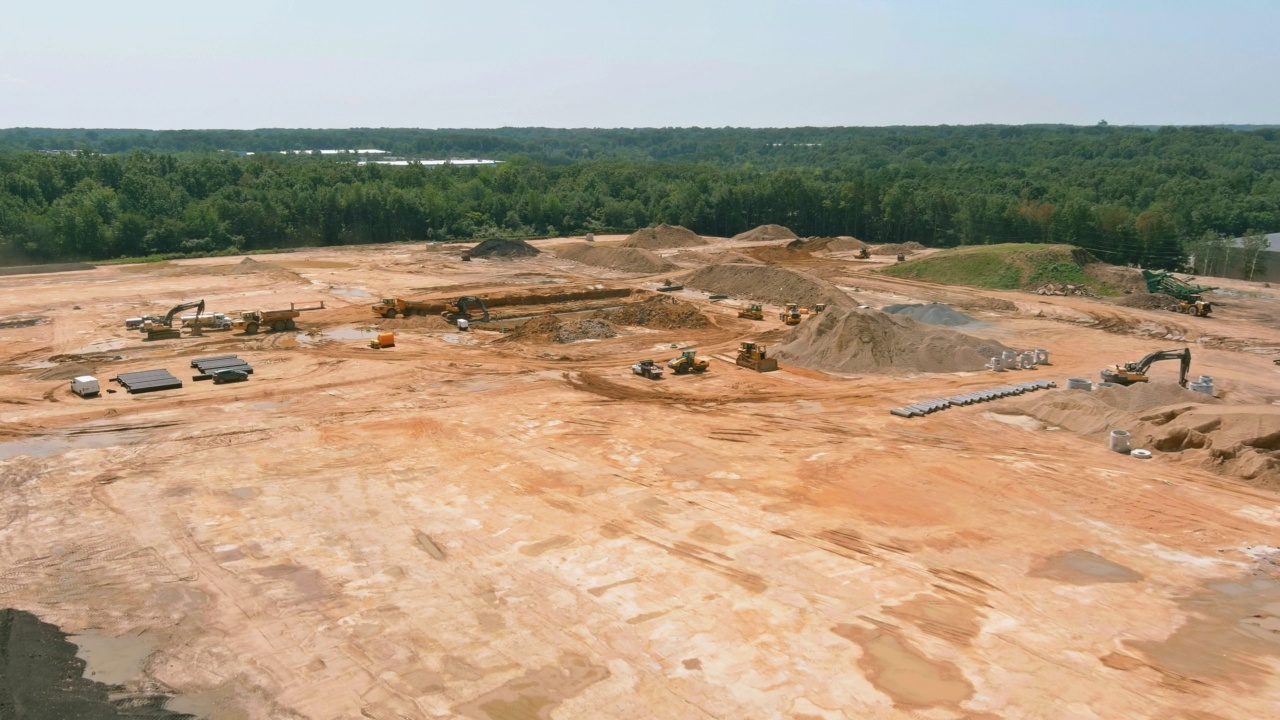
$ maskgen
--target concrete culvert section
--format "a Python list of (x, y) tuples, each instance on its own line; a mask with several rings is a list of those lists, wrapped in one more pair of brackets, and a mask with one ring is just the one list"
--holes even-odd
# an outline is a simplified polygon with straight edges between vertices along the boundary
[(470, 256), (478, 258), (514, 258), (531, 257), (539, 255), (541, 251), (524, 240), (498, 239), (492, 238), (483, 241), (470, 250)]
[(684, 227), (661, 224), (654, 227), (644, 228), (635, 232), (619, 245), (624, 248), (637, 248), (651, 250), (703, 246), (709, 244), (706, 240)]
[(914, 372), (953, 372), (982, 370), (990, 359), (1009, 349), (1002, 344), (877, 311), (846, 311), (829, 309), (824, 313), (804, 321), (784, 338), (784, 343), (773, 354), (782, 361), (806, 367), (835, 372), (900, 374)]
[(726, 263), (703, 267), (684, 279), (685, 286), (732, 297), (779, 304), (786, 303), (798, 303), (802, 305), (825, 303), (833, 307), (853, 307), (855, 302), (851, 298), (832, 283), (802, 272), (773, 266), (738, 263)]

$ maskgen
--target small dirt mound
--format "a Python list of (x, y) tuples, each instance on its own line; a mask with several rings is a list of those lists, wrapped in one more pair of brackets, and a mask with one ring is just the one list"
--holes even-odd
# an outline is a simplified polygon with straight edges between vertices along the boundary
[(717, 252), (703, 251), (692, 251), (680, 255), (679, 259), (707, 263), (735, 263), (760, 264), (759, 260), (739, 252), (733, 251), (721, 251)]
[(678, 266), (644, 249), (596, 246), (585, 242), (565, 245), (554, 248), (556, 255), (564, 259), (625, 273), (652, 274), (677, 270)]
[(850, 236), (840, 236), (838, 237), (817, 237), (800, 239), (788, 243), (786, 247), (792, 250), (803, 250), (811, 253), (818, 252), (827, 252), (832, 253), (857, 251), (868, 246), (867, 244)]
[(869, 252), (873, 255), (910, 255), (926, 249), (923, 245), (914, 241), (897, 244), (888, 244), (877, 246), (873, 246)]
[(1127, 295), (1117, 301), (1118, 305), (1131, 308), (1155, 310), (1171, 310), (1177, 307), (1177, 301), (1173, 298), (1162, 293), (1144, 293)]
[(917, 322), (911, 319), (873, 311), (851, 311), (829, 310), (823, 314), (805, 321), (784, 338), (785, 343), (776, 349), (775, 356), (805, 367), (836, 372), (897, 374), (913, 372), (953, 372), (981, 370), (990, 359), (1009, 349), (1000, 343)]
[(516, 240), (491, 238), (483, 241), (470, 250), (471, 257), (483, 258), (487, 257), (502, 258), (513, 258), (532, 257), (541, 253), (538, 249), (523, 240)]
[(513, 342), (517, 341), (566, 344), (589, 339), (605, 339), (615, 337), (617, 332), (606, 323), (593, 318), (565, 320), (553, 314), (532, 319), (516, 327), (513, 331), (502, 336), (496, 342)]
[(765, 224), (734, 236), (732, 240), (737, 241), (754, 242), (798, 239), (797, 235), (788, 228), (779, 225)]
[(951, 326), (959, 326), (977, 322), (974, 318), (954, 310), (946, 305), (938, 303), (928, 304), (902, 304), (890, 305), (883, 308), (883, 312), (910, 318), (920, 322), (932, 325)]
[(710, 322), (697, 306), (670, 296), (656, 295), (642, 302), (595, 313), (592, 317), (618, 326), (641, 327), (660, 329), (693, 329), (709, 327)]
[(661, 224), (655, 227), (646, 228), (636, 231), (620, 244), (620, 247), (651, 250), (703, 246), (709, 244), (706, 240), (684, 227)]
[(735, 263), (727, 263), (707, 266), (696, 271), (684, 280), (684, 285), (713, 293), (730, 295), (735, 297), (778, 304), (791, 302), (806, 305), (825, 303), (834, 307), (852, 307), (854, 303), (850, 297), (833, 284), (803, 272), (772, 266)]

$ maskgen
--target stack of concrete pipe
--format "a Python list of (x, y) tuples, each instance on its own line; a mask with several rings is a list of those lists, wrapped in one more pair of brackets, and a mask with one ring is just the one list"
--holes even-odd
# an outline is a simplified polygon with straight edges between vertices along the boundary
[(1035, 349), (1022, 352), (1010, 351), (1003, 351), (999, 357), (992, 357), (986, 367), (995, 372), (1002, 372), (1008, 370), (1029, 370), (1041, 365), (1049, 365), (1048, 351), (1043, 349)]
[(935, 398), (904, 407), (891, 409), (891, 414), (907, 418), (925, 415), (954, 406), (965, 406), (1043, 389), (1057, 388), (1056, 382), (1044, 380), (1036, 380), (945, 398)]

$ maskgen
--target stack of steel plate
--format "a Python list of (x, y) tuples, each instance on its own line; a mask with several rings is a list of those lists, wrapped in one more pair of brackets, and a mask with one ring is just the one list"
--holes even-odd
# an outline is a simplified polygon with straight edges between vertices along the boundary
[(125, 373), (121, 373), (113, 380), (117, 382), (130, 394), (134, 394), (182, 388), (182, 381), (173, 376), (168, 370), (157, 369)]
[(191, 361), (191, 366), (199, 371), (198, 375), (193, 376), (193, 380), (207, 380), (211, 378), (213, 373), (222, 370), (238, 370), (252, 375), (253, 370), (249, 363), (239, 358), (235, 355), (222, 355), (195, 359)]

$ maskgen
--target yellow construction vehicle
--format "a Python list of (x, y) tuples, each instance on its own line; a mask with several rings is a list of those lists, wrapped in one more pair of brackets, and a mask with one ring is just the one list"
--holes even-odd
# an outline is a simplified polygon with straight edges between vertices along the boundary
[(785, 304), (785, 309), (780, 312), (779, 319), (787, 325), (798, 325), (801, 321), (801, 315), (797, 304), (791, 303)]
[(674, 373), (678, 375), (693, 372), (701, 373), (709, 370), (709, 361), (696, 359), (696, 350), (683, 350), (681, 356), (674, 358), (668, 362), (668, 367), (672, 369)]
[(1212, 310), (1212, 306), (1210, 302), (1197, 299), (1182, 299), (1177, 301), (1176, 305), (1173, 309), (1177, 312), (1188, 314), (1200, 317), (1208, 317)]
[(763, 320), (764, 318), (762, 305), (758, 304), (750, 304), (749, 307), (738, 312), (738, 317), (753, 320)]
[(463, 296), (453, 302), (445, 304), (445, 310), (441, 313), (441, 317), (451, 322), (456, 322), (459, 318), (471, 321), (475, 321), (470, 312), (471, 307), (475, 305), (482, 314), (480, 321), (487, 323), (490, 319), (490, 315), (483, 301), (477, 296)]
[(871, 255), (869, 249), (863, 246), (858, 252), (855, 257), (858, 259), (870, 259)]
[(140, 330), (146, 335), (145, 340), (177, 339), (181, 337), (180, 328), (173, 327), (173, 318), (184, 310), (196, 309), (195, 321), (192, 327), (192, 334), (200, 334), (200, 315), (204, 312), (205, 304), (204, 299), (197, 301), (178, 305), (169, 310), (163, 318), (156, 319), (148, 318), (141, 323)]
[(819, 303), (815, 304), (812, 310), (814, 314), (819, 314), (823, 312), (826, 307), (826, 303)]
[(388, 319), (393, 318), (398, 314), (407, 317), (416, 315), (421, 316), (427, 316), (431, 303), (420, 301), (406, 300), (398, 298), (384, 298), (370, 307), (374, 314)]
[(1147, 374), (1149, 367), (1155, 362), (1167, 360), (1180, 360), (1179, 385), (1186, 387), (1188, 371), (1190, 367), (1191, 355), (1189, 348), (1178, 350), (1172, 350), (1153, 352), (1138, 361), (1115, 366), (1115, 369), (1105, 368), (1100, 373), (1102, 381), (1128, 386), (1137, 383), (1144, 383), (1149, 381)]
[(273, 310), (243, 311), (238, 318), (233, 321), (232, 325), (233, 329), (241, 331), (245, 334), (252, 335), (262, 331), (273, 331), (277, 332), (297, 329), (295, 320), (305, 311), (324, 309), (324, 301), (317, 306), (299, 308), (292, 302), (289, 309)]
[(736, 364), (759, 372), (769, 372), (778, 370), (778, 364), (776, 359), (767, 357), (766, 352), (766, 347), (752, 342), (742, 342), (737, 355)]

